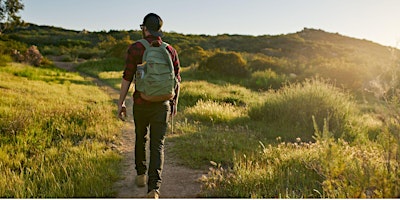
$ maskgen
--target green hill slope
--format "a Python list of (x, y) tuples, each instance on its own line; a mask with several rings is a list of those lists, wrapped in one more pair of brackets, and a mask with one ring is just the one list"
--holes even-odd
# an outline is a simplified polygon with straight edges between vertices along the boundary
[[(400, 142), (399, 138), (400, 122), (398, 115), (400, 108), (400, 60), (398, 49), (387, 47), (368, 41), (314, 29), (305, 29), (296, 33), (258, 36), (236, 35), (187, 35), (176, 33), (165, 33), (164, 40), (174, 45), (179, 52), (182, 65), (182, 86), (178, 116), (175, 120), (174, 132), (168, 135), (167, 140), (174, 143), (172, 151), (179, 157), (182, 164), (197, 168), (212, 166), (208, 176), (203, 178), (204, 196), (221, 197), (278, 197), (297, 198), (312, 197), (323, 198), (398, 197), (400, 184)], [(78, 66), (77, 70), (99, 77), (118, 89), (124, 65), (123, 55), (128, 45), (141, 37), (140, 31), (79, 32), (50, 27), (32, 25), (28, 27), (17, 29), (0, 37), (1, 54), (13, 49), (22, 51), (30, 45), (36, 45), (44, 55), (59, 55), (72, 62), (79, 58), (92, 59)], [(23, 76), (31, 76), (25, 72), (14, 72)]]

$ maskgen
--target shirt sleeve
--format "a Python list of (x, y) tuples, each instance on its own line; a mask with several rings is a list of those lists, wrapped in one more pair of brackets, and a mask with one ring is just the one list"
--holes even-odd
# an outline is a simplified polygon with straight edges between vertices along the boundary
[(133, 43), (135, 44), (130, 45), (127, 51), (125, 62), (125, 68), (123, 74), (123, 79), (128, 80), (126, 81), (132, 82), (135, 74), (137, 65), (142, 63), (142, 56), (144, 52), (144, 46), (139, 42)]
[(173, 64), (174, 65), (175, 75), (177, 78), (179, 82), (181, 82), (180, 69), (180, 62), (177, 51), (171, 46), (169, 44), (168, 49), (169, 53), (170, 52)]

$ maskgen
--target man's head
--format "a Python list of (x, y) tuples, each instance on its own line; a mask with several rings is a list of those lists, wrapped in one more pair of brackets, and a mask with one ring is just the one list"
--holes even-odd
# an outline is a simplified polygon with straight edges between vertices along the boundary
[(141, 25), (143, 31), (144, 31), (144, 27), (151, 35), (155, 36), (159, 36), (162, 37), (163, 35), (161, 28), (163, 24), (163, 22), (161, 18), (156, 14), (152, 13), (149, 13), (144, 17), (143, 22)]

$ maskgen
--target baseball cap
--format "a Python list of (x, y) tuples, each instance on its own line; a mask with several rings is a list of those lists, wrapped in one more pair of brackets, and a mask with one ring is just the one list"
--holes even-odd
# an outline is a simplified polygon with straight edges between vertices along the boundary
[(162, 37), (163, 35), (162, 31), (161, 30), (162, 24), (163, 26), (163, 22), (162, 20), (157, 14), (153, 13), (150, 13), (146, 15), (143, 20), (143, 24), (141, 25), (145, 26), (150, 33), (151, 35), (156, 36)]

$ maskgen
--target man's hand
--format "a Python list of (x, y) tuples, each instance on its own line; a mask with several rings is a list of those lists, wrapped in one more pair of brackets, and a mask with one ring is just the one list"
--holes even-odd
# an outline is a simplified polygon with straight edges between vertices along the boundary
[(126, 109), (125, 105), (119, 105), (118, 108), (118, 118), (122, 120), (123, 121), (127, 120), (126, 119)]

